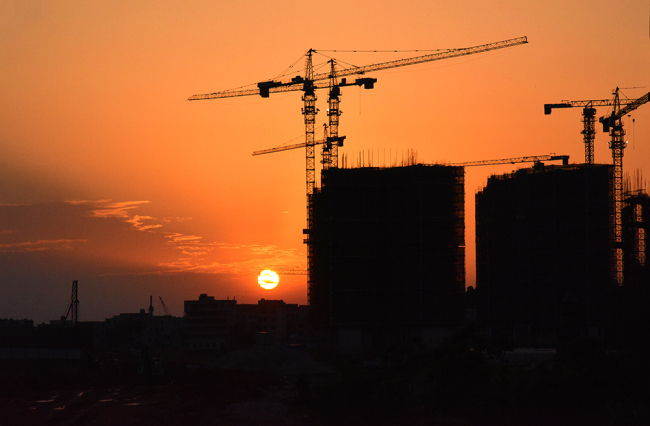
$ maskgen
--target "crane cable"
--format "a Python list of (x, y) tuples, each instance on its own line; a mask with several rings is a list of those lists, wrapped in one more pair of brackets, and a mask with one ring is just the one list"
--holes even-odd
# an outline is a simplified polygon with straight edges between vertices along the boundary
[(325, 52), (331, 52), (352, 53), (404, 53), (427, 52), (436, 52), (457, 50), (459, 49), (431, 49), (429, 50), (315, 50), (318, 52), (324, 51)]
[[(301, 56), (284, 70), (274, 78), (271, 80), (277, 80), (275, 79), (281, 78), (287, 75), (289, 70), (291, 69), (298, 63), (302, 60), (303, 56)], [(303, 70), (299, 70), (300, 73)]]
[[(424, 50), (420, 49), (412, 50), (326, 50), (312, 49), (312, 52), (334, 61), (338, 64), (342, 64), (352, 68), (359, 68), (359, 66), (333, 57), (320, 52), (360, 53), (407, 53), (430, 52), (435, 52), (452, 51), (458, 49), (434, 49)], [(277, 80), (295, 72), (301, 75), (304, 71), (304, 69), (294, 70), (293, 68), (302, 60), (303, 56), (301, 56), (271, 80)], [(314, 72), (321, 69), (327, 62), (314, 66)]]
[[(304, 133), (301, 133), (300, 135), (290, 140), (289, 140), (274, 148), (279, 148), (284, 146), (301, 138), (302, 137), (304, 137)], [(322, 129), (319, 125), (317, 130), (314, 131), (315, 135), (319, 134), (322, 130)]]

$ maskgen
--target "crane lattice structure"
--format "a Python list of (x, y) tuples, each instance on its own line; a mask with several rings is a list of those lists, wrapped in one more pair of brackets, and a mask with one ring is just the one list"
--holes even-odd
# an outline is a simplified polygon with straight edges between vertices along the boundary
[(79, 302), (78, 297), (78, 280), (73, 280), (72, 285), (71, 302), (69, 306), (65, 316), (60, 327), (64, 327), (66, 322), (70, 315), (70, 320), (72, 324), (72, 327), (76, 327), (78, 319), (78, 306)]
[[(327, 130), (327, 126), (328, 125), (324, 124), (324, 139), (314, 141), (314, 145), (324, 145), (323, 150), (327, 149), (332, 150), (335, 145), (343, 146), (343, 142), (346, 138), (346, 136), (336, 137), (329, 136)], [(306, 142), (301, 142), (295, 144), (287, 145), (283, 145), (273, 148), (255, 151), (252, 154), (252, 156), (256, 156), (264, 154), (272, 153), (301, 148), (306, 148)], [(323, 157), (325, 157), (325, 153), (323, 153)]]
[(551, 154), (547, 155), (519, 157), (506, 159), (488, 160), (458, 163), (451, 163), (450, 166), (460, 166), (464, 167), (473, 166), (495, 165), (504, 164), (510, 164), (532, 162), (536, 164), (540, 164), (544, 161), (554, 161), (561, 160), (564, 166), (568, 164), (569, 156), (565, 155), (558, 155)]
[[(269, 97), (271, 93), (298, 91), (303, 92), (303, 113), (305, 126), (306, 170), (307, 208), (307, 227), (302, 232), (308, 236), (304, 241), (307, 245), (309, 272), (313, 268), (313, 242), (310, 238), (313, 221), (313, 204), (312, 197), (316, 187), (315, 146), (314, 131), (317, 111), (316, 104), (316, 89), (329, 88), (329, 140), (337, 144), (325, 145), (323, 168), (338, 167), (338, 147), (341, 140), (338, 140), (340, 88), (346, 86), (362, 86), (366, 89), (372, 89), (377, 80), (373, 78), (357, 78), (349, 83), (344, 76), (363, 75), (370, 72), (412, 65), (491, 51), (528, 43), (526, 36), (488, 44), (465, 48), (455, 49), (409, 58), (358, 67), (354, 66), (346, 69), (336, 70), (336, 60), (330, 60), (330, 71), (314, 74), (313, 57), (317, 50), (309, 49), (306, 54), (305, 76), (296, 76), (285, 82), (272, 80), (257, 83), (257, 89), (238, 89), (190, 96), (189, 101), (259, 95), (263, 97)], [(308, 299), (311, 289), (311, 275), (308, 273)]]
[(161, 296), (159, 296), (159, 299), (162, 307), (165, 314), (165, 316), (170, 316), (170, 315), (166, 306)]
[[(274, 268), (276, 269), (271, 269), (279, 275), (307, 275), (309, 274), (308, 270), (302, 269), (290, 269)], [(258, 274), (262, 272), (263, 271), (261, 268)], [(263, 270), (268, 269), (267, 267)]]
[[(560, 103), (556, 104), (544, 104), (544, 113), (549, 116), (554, 108), (562, 108), (583, 107), (583, 129), (581, 133), (582, 134), (585, 147), (585, 164), (594, 164), (594, 152), (595, 126), (596, 106), (613, 106), (615, 101), (607, 99), (605, 100), (594, 100), (568, 101), (564, 100)], [(623, 104), (632, 103), (623, 101)]]
[[(613, 109), (610, 115), (602, 117), (598, 120), (602, 123), (604, 132), (609, 132), (611, 137), (610, 148), (612, 151), (614, 170), (614, 228), (615, 274), (615, 278), (618, 285), (622, 286), (624, 282), (623, 247), (622, 246), (622, 225), (623, 187), (623, 151), (627, 143), (624, 139), (625, 132), (623, 128), (622, 118), (626, 115), (649, 101), (650, 97), (650, 92), (635, 100), (630, 102), (620, 100), (619, 88), (617, 87), (613, 92), (614, 97), (612, 101), (613, 105)], [(628, 103), (625, 107), (620, 107)]]
[[(336, 139), (338, 135), (338, 127), (340, 112), (338, 107), (340, 100), (340, 87), (356, 85), (369, 89), (373, 88), (377, 80), (373, 78), (359, 78), (349, 82), (344, 77), (352, 75), (361, 75), (371, 72), (469, 55), (510, 47), (527, 43), (527, 37), (518, 38), (466, 48), (452, 49), (442, 52), (364, 66), (347, 68), (342, 70), (337, 70), (335, 59), (330, 60), (330, 72), (314, 74), (313, 63), (313, 54), (318, 51), (310, 48), (306, 54), (306, 68), (305, 77), (297, 76), (286, 82), (271, 80), (257, 83), (257, 89), (233, 90), (191, 96), (188, 100), (203, 100), (258, 95), (262, 97), (269, 97), (270, 93), (294, 91), (302, 91), (304, 104), (303, 111), (306, 132), (305, 143), (307, 150), (307, 193), (312, 195), (315, 184), (315, 165), (313, 148), (314, 142), (314, 126), (316, 112), (315, 103), (316, 99), (315, 89), (330, 88), (329, 105), (329, 139)], [(337, 166), (336, 146), (332, 146), (331, 159), (325, 167)]]
[[(465, 167), (489, 165), (508, 164), (531, 162), (538, 164), (544, 161), (556, 161), (561, 160), (564, 166), (568, 164), (569, 156), (567, 155), (563, 155), (547, 154), (549, 155), (530, 156), (491, 160), (482, 160), (469, 162), (453, 163), (448, 164), (451, 166), (460, 166)], [(295, 149), (305, 147), (304, 143), (282, 146), (274, 148), (263, 150), (253, 152), (253, 155), (258, 155)], [(325, 140), (320, 140), (315, 143), (321, 144), (325, 143)]]

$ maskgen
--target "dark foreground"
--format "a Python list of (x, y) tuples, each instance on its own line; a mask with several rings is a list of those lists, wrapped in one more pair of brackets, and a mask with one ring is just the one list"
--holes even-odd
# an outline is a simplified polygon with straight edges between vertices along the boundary
[(374, 361), (329, 359), (290, 349), (257, 349), (232, 353), (217, 358), (208, 354), (201, 358), (185, 359), (179, 356), (164, 358), (164, 375), (138, 374), (140, 363), (136, 357), (90, 357), (82, 361), (0, 360), (0, 426), (58, 425), (203, 425), (526, 425), (650, 425), (650, 388), (648, 360), (642, 353), (605, 352), (588, 342), (583, 342), (552, 360), (511, 364), (489, 359), (460, 340), (447, 344), (433, 352), (416, 356), (392, 355)]

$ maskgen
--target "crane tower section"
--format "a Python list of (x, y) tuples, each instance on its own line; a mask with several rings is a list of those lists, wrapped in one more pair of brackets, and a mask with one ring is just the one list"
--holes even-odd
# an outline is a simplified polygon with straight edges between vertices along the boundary
[[(324, 149), (324, 168), (338, 167), (338, 147), (330, 146), (331, 142), (336, 141), (338, 145), (341, 141), (338, 136), (339, 118), (339, 87), (350, 85), (362, 85), (366, 89), (372, 89), (376, 78), (357, 78), (354, 83), (347, 83), (343, 77), (355, 75), (362, 75), (372, 72), (480, 53), (528, 43), (526, 36), (488, 44), (465, 48), (453, 49), (415, 57), (357, 67), (353, 66), (342, 70), (337, 70), (333, 61), (328, 72), (315, 74), (313, 64), (314, 49), (309, 49), (306, 54), (305, 76), (296, 76), (287, 81), (270, 80), (257, 83), (257, 89), (238, 89), (191, 96), (189, 101), (257, 95), (267, 98), (271, 93), (297, 91), (303, 92), (303, 110), (305, 129), (307, 208), (307, 227), (302, 232), (308, 236), (304, 241), (307, 245), (309, 271), (312, 271), (313, 255), (313, 241), (310, 233), (313, 223), (312, 198), (315, 192), (315, 180), (314, 129), (317, 111), (315, 89), (330, 88), (328, 119), (330, 125), (329, 140)], [(311, 287), (311, 276), (307, 285)]]
[(580, 101), (563, 101), (558, 104), (544, 104), (544, 113), (549, 116), (554, 108), (562, 108), (583, 107), (583, 129), (581, 132), (585, 147), (585, 164), (594, 164), (594, 154), (595, 126), (596, 106), (614, 106), (614, 100), (584, 100)]
[(618, 285), (622, 286), (624, 282), (624, 265), (622, 239), (623, 177), (623, 151), (627, 143), (624, 139), (625, 133), (623, 126), (622, 118), (626, 115), (649, 101), (650, 97), (650, 92), (639, 98), (628, 103), (626, 107), (621, 109), (621, 105), (625, 105), (620, 99), (619, 87), (613, 91), (613, 103), (614, 107), (610, 116), (601, 117), (599, 121), (602, 123), (604, 132), (609, 132), (611, 138), (610, 145), (612, 152), (614, 171), (614, 235), (615, 265), (615, 278)]

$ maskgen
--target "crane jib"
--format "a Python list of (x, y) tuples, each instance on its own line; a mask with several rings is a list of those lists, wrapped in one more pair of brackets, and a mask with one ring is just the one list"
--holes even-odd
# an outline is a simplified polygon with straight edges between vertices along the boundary
[[(418, 64), (490, 51), (528, 43), (526, 36), (518, 38), (466, 48), (452, 49), (442, 52), (393, 61), (339, 70), (336, 76), (341, 77), (364, 74), (368, 72), (377, 71), (404, 66)], [(328, 88), (331, 72), (314, 74), (312, 79), (306, 79), (300, 76), (296, 76), (287, 82), (273, 81), (274, 80), (257, 83), (257, 89), (233, 90), (191, 96), (188, 100), (202, 100), (233, 97), (257, 95), (264, 97), (269, 97), (270, 93), (294, 91), (302, 91), (310, 93), (315, 89)], [(372, 88), (371, 82), (365, 82), (363, 88)]]
[(626, 107), (622, 109), (618, 112), (612, 112), (611, 116), (606, 116), (600, 117), (599, 122), (602, 123), (603, 128), (603, 132), (610, 132), (610, 127), (614, 127), (617, 120), (636, 109), (650, 100), (650, 91), (643, 96), (635, 100), (628, 103)]
[[(431, 54), (404, 59), (365, 66), (346, 69), (337, 72), (337, 76), (341, 77), (349, 75), (362, 74), (369, 72), (428, 62), (490, 51), (523, 44), (527, 44), (527, 37), (524, 36), (519, 38), (466, 48), (453, 49), (443, 52)], [(314, 81), (329, 78), (329, 73), (314, 74)]]

